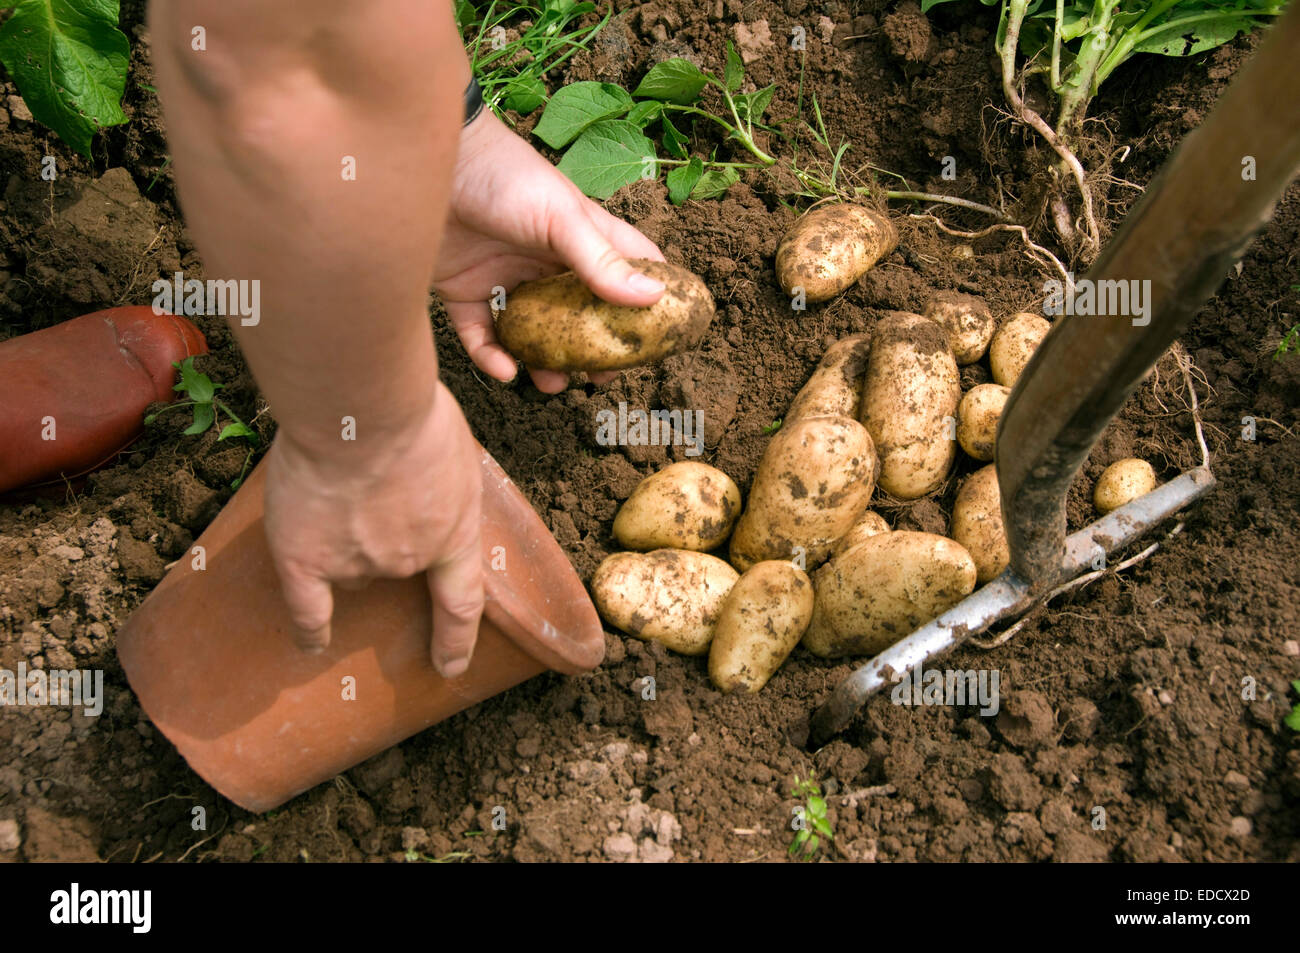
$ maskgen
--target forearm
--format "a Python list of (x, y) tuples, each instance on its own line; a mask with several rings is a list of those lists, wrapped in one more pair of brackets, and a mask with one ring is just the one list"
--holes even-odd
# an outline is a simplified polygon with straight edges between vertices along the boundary
[[(362, 9), (351, 3), (155, 0), (151, 20), (155, 66), (183, 210), (209, 277), (259, 279), (262, 320), (252, 327), (231, 318), (233, 331), (287, 438), (313, 457), (342, 460), (404, 430), (427, 411), (434, 394), (436, 359), (426, 307), (430, 272), (440, 239), (455, 158), (461, 97), (469, 71), (448, 7), (423, 0), (374, 0)], [(344, 416), (356, 419), (356, 443), (340, 440)], [(206, 29), (206, 51), (191, 50), (193, 26)]]

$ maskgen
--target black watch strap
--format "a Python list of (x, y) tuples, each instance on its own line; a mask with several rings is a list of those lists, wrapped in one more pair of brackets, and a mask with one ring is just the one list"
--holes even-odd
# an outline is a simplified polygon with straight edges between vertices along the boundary
[(464, 92), (464, 118), (463, 125), (467, 125), (475, 119), (483, 109), (484, 103), (482, 90), (476, 78), (472, 76)]

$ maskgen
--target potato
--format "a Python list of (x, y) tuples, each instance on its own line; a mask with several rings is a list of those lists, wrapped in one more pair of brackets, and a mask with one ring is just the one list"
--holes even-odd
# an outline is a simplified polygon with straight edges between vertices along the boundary
[(891, 528), (882, 516), (873, 510), (867, 510), (850, 529), (833, 547), (832, 555), (835, 556), (860, 542), (877, 535), (890, 532)]
[(678, 266), (649, 260), (632, 260), (632, 264), (645, 274), (664, 283), (667, 288), (658, 303), (644, 308), (617, 306), (601, 300), (571, 272), (521, 284), (507, 296), (506, 308), (496, 316), (496, 332), (502, 346), (530, 367), (562, 371), (618, 370), (654, 362), (697, 345), (714, 319), (715, 302), (701, 278)]
[(811, 620), (814, 598), (812, 585), (808, 576), (787, 561), (764, 561), (756, 564), (739, 577), (724, 603), (716, 624), (709, 654), (709, 675), (715, 686), (723, 692), (741, 691), (757, 693), (778, 669), (801, 639)]
[(1010, 388), (999, 384), (980, 384), (973, 387), (964, 394), (959, 404), (957, 414), (957, 434), (958, 442), (968, 455), (977, 460), (988, 462), (994, 459), (998, 421), (1010, 393)]
[(1013, 387), (1024, 368), (1043, 339), (1051, 328), (1051, 324), (1041, 316), (1026, 312), (1021, 312), (1012, 316), (996, 333), (989, 348), (990, 368), (995, 382), (1007, 387)]
[(870, 345), (870, 335), (858, 334), (839, 340), (827, 350), (808, 381), (796, 396), (784, 418), (786, 424), (802, 417), (831, 416), (844, 416), (856, 419), (861, 395), (861, 381), (866, 369)]
[(827, 557), (835, 542), (852, 527), (869, 503), (876, 475), (876, 454), (870, 435), (862, 425), (848, 417), (803, 418), (783, 426), (771, 441), (758, 466), (746, 506), (731, 538), (730, 553), (731, 563), (742, 571), (763, 560), (789, 560), (799, 555), (795, 548), (803, 549), (804, 567), (815, 567)]
[(958, 543), (939, 535), (909, 531), (896, 531), (874, 536), (836, 556), (814, 575), (815, 598), (812, 622), (801, 643), (815, 654), (825, 658), (877, 654), (944, 612), (974, 590), (977, 570), (970, 554)]
[(939, 325), (944, 329), (958, 365), (969, 365), (981, 359), (987, 350), (995, 330), (995, 323), (987, 305), (983, 299), (977, 296), (949, 291), (942, 291), (934, 294), (927, 305), (923, 316)]
[(741, 510), (741, 494), (733, 480), (720, 470), (704, 463), (687, 461), (670, 464), (642, 481), (618, 511), (613, 524), (613, 535), (627, 549), (643, 551), (664, 548), (706, 551), (714, 548), (726, 541)]
[(813, 303), (829, 300), (854, 284), (881, 259), (893, 251), (898, 241), (897, 230), (885, 215), (867, 207), (854, 204), (834, 204), (813, 209), (800, 217), (782, 239), (778, 247), (775, 261), (778, 280), (784, 291), (793, 298), (802, 287), (806, 302)]
[(1154, 471), (1150, 464), (1138, 458), (1128, 458), (1113, 463), (1102, 472), (1094, 491), (1094, 503), (1099, 512), (1104, 515), (1142, 496), (1156, 488), (1158, 482)]
[(956, 457), (956, 442), (952, 437), (952, 422), (961, 396), (959, 371), (941, 327), (919, 315), (895, 312), (880, 322), (874, 336), (870, 361), (864, 378), (860, 417), (874, 441), (880, 461), (880, 487), (900, 499), (917, 499), (941, 485)]
[(991, 464), (978, 470), (965, 480), (959, 490), (955, 500), (949, 528), (949, 536), (964, 547), (974, 560), (978, 583), (984, 584), (997, 577), (1009, 564), (1009, 550), (1002, 516), (1000, 492), (995, 466)]
[(660, 642), (671, 650), (688, 655), (701, 655), (708, 651), (714, 625), (727, 596), (739, 574), (723, 560), (698, 552), (662, 548), (646, 554), (619, 553), (609, 556), (597, 567), (590, 584), (594, 601), (602, 618), (611, 625), (643, 640)]

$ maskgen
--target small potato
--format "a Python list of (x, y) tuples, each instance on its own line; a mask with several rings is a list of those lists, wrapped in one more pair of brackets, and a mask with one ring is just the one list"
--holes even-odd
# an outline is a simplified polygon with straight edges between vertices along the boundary
[(957, 434), (958, 442), (968, 455), (977, 460), (987, 462), (994, 459), (998, 421), (1010, 393), (1010, 388), (999, 384), (981, 384), (973, 387), (964, 394), (959, 404), (957, 414)]
[(891, 532), (891, 528), (884, 518), (873, 510), (867, 510), (850, 529), (834, 546), (832, 556), (836, 556), (860, 542), (880, 534)]
[(724, 603), (716, 624), (709, 654), (709, 675), (715, 686), (723, 692), (741, 691), (757, 693), (778, 669), (801, 639), (811, 620), (814, 598), (812, 585), (808, 576), (787, 561), (765, 561), (757, 563), (740, 576)]
[(668, 465), (641, 482), (617, 513), (613, 525), (613, 536), (627, 549), (644, 551), (663, 548), (683, 549), (703, 552), (714, 548), (726, 541), (741, 510), (741, 494), (735, 482), (720, 470), (704, 463), (685, 461)]
[(708, 651), (714, 625), (727, 596), (739, 574), (723, 560), (703, 553), (682, 550), (662, 549), (647, 553), (617, 553), (606, 558), (595, 570), (590, 586), (597, 609), (606, 622), (622, 631), (647, 641), (657, 641), (674, 651), (687, 655), (701, 655)]
[(1099, 512), (1104, 515), (1138, 498), (1155, 489), (1158, 483), (1155, 472), (1149, 462), (1136, 458), (1127, 458), (1112, 464), (1103, 471), (1094, 490), (1094, 503)]
[(958, 364), (963, 366), (977, 362), (987, 351), (995, 329), (995, 323), (986, 302), (978, 296), (949, 291), (942, 291), (934, 294), (927, 305), (923, 316), (944, 328), (951, 349)]
[(829, 300), (854, 284), (881, 259), (894, 250), (898, 240), (897, 230), (885, 215), (867, 207), (854, 204), (837, 204), (816, 208), (800, 217), (782, 239), (775, 260), (778, 281), (785, 292), (793, 297), (801, 287), (807, 302), (814, 303)]
[(989, 348), (990, 367), (995, 382), (1009, 388), (1014, 386), (1024, 368), (1051, 328), (1051, 324), (1042, 316), (1026, 312), (1021, 312), (1012, 316), (996, 333)]
[(826, 559), (836, 541), (848, 531), (867, 507), (875, 483), (876, 455), (871, 437), (862, 425), (848, 417), (803, 418), (784, 426), (772, 439), (758, 466), (746, 505), (730, 541), (730, 560), (741, 572), (764, 560), (790, 560), (802, 549), (806, 567), (812, 568)]
[(909, 531), (896, 531), (871, 537), (835, 557), (814, 575), (815, 598), (813, 620), (801, 643), (818, 656), (829, 658), (878, 653), (944, 612), (974, 590), (977, 570), (970, 554), (958, 543), (939, 535)]
[(648, 260), (631, 260), (641, 272), (664, 283), (667, 288), (658, 303), (644, 308), (617, 306), (601, 300), (571, 272), (521, 284), (507, 296), (506, 308), (496, 316), (496, 333), (503, 347), (530, 367), (562, 371), (595, 371), (624, 369), (658, 361), (699, 344), (714, 317), (716, 304), (701, 278), (679, 266)]
[(978, 583), (984, 584), (997, 577), (1009, 564), (1009, 550), (1002, 517), (1000, 492), (995, 466), (990, 464), (973, 473), (962, 485), (956, 497), (950, 523), (949, 536), (968, 550), (975, 563)]
[(862, 378), (866, 370), (870, 346), (870, 335), (860, 334), (841, 339), (828, 349), (810, 378), (796, 396), (784, 418), (786, 424), (802, 417), (833, 416), (858, 417)]
[(874, 336), (870, 361), (864, 379), (860, 418), (871, 435), (880, 458), (880, 487), (899, 499), (917, 499), (942, 485), (956, 456), (956, 442), (952, 437), (952, 424), (961, 394), (958, 368), (941, 327), (919, 315), (895, 312), (880, 322)]

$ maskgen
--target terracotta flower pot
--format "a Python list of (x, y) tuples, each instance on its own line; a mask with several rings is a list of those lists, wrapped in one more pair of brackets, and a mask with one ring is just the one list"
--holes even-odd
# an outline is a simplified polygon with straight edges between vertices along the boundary
[(0, 343), (0, 485), (0, 493), (42, 481), (75, 477), (106, 463), (141, 434), (145, 410), (153, 401), (170, 401), (178, 395), (171, 389), (177, 377), (172, 362), (208, 352), (203, 334), (186, 318), (167, 314), (157, 315), (148, 305), (106, 309)]
[(206, 569), (196, 569), (192, 552), (169, 573), (118, 633), (118, 656), (145, 711), (200, 776), (229, 799), (252, 811), (267, 811), (425, 728), (550, 668), (571, 674), (596, 667), (605, 653), (602, 627), (585, 589), (550, 532), (487, 451), (482, 452), (484, 572), (488, 602), (471, 665), (464, 675), (448, 682), (435, 673), (429, 658), (431, 606), (424, 577), (375, 581), (361, 591), (336, 590), (331, 644), (320, 656), (297, 650), (263, 533), (264, 466), (259, 466), (197, 542), (204, 550)]

